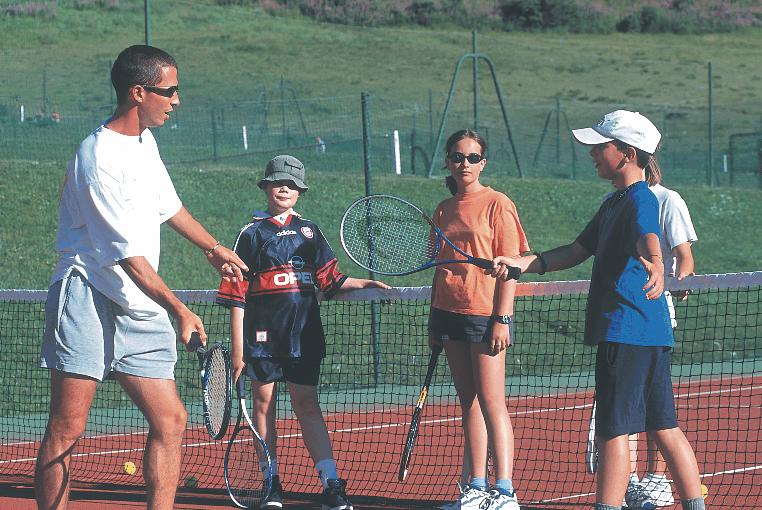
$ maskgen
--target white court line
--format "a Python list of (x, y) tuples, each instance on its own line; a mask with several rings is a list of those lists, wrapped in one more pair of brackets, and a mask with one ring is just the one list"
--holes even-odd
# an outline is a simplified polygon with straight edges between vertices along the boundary
[[(698, 392), (691, 392), (675, 395), (675, 398), (686, 398), (700, 396), (717, 395), (762, 389), (762, 385), (748, 387), (713, 390)], [(541, 414), (571, 410), (592, 408), (591, 402), (579, 405), (540, 409), (508, 413), (513, 417)], [(402, 423), (384, 424), (329, 430), (329, 434), (361, 432), (403, 427), (407, 426), (407, 421)], [(100, 452), (91, 452), (74, 454), (73, 457), (101, 456), (114, 454), (143, 452), (144, 448), (135, 448), (131, 449), (107, 450)], [(702, 477), (711, 477), (723, 474), (732, 474), (740, 472), (762, 469), (762, 465), (702, 475)], [(100, 439), (114, 437), (121, 437), (145, 435), (146, 432), (129, 433), (91, 436), (84, 437), (83, 439)], [(422, 424), (448, 423), (462, 421), (459, 417), (421, 420)], [(0, 465), (35, 461), (35, 458), (24, 458), (22, 459), (0, 460)], [(571, 395), (564, 393), (558, 393), (539, 396), (525, 396), (521, 399), (546, 398)], [(190, 443), (182, 445), (183, 448), (203, 447), (217, 443), (211, 442)], [(584, 497), (590, 494), (580, 494), (545, 500), (547, 502), (564, 499)], [(279, 439), (302, 438), (301, 432), (292, 434), (278, 435)], [(30, 444), (35, 444), (33, 440), (19, 443), (9, 443), (8, 446)]]

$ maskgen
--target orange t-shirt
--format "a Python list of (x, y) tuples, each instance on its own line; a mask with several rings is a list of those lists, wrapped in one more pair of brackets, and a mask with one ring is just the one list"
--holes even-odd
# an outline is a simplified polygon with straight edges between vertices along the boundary
[[(452, 243), (465, 252), (476, 257), (491, 259), (499, 255), (512, 256), (529, 251), (529, 246), (514, 203), (505, 195), (488, 187), (479, 191), (463, 195), (459, 194), (440, 203), (433, 214), (432, 220)], [(462, 314), (488, 316), (493, 315), (496, 280), (474, 264), (443, 264), (436, 267), (433, 284), (432, 307), (443, 310)], [(464, 258), (445, 243), (437, 259), (461, 259)]]

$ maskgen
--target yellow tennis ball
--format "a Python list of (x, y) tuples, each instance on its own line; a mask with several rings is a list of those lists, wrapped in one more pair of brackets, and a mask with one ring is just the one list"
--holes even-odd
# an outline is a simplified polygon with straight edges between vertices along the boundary
[(184, 483), (185, 487), (190, 488), (196, 488), (198, 485), (198, 480), (195, 476), (191, 475), (187, 476)]
[(137, 467), (134, 463), (130, 461), (126, 461), (123, 465), (123, 468), (124, 472), (130, 475), (134, 475), (137, 471)]
[(708, 494), (708, 488), (706, 485), (702, 484), (701, 485), (701, 491), (703, 498), (707, 498)]

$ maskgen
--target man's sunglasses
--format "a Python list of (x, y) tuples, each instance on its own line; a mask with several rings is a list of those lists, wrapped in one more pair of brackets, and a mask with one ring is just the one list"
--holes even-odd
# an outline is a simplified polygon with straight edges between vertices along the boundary
[(455, 152), (448, 155), (448, 159), (452, 162), (456, 164), (460, 164), (467, 160), (471, 164), (476, 164), (485, 159), (482, 155), (473, 153), (466, 155), (460, 152)]
[(179, 86), (161, 87), (152, 86), (146, 85), (141, 85), (143, 89), (158, 95), (169, 98), (173, 97), (179, 90)]

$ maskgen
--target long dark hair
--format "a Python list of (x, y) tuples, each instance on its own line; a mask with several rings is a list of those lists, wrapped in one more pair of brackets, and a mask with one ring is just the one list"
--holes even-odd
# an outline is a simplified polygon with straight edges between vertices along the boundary
[[(455, 144), (464, 139), (468, 138), (473, 140), (480, 145), (482, 155), (486, 154), (488, 147), (486, 139), (477, 132), (470, 129), (462, 129), (452, 134), (447, 140), (445, 147), (445, 157), (449, 156), (450, 151)], [(449, 174), (445, 179), (446, 186), (452, 195), (457, 194), (457, 184), (454, 178)]]

